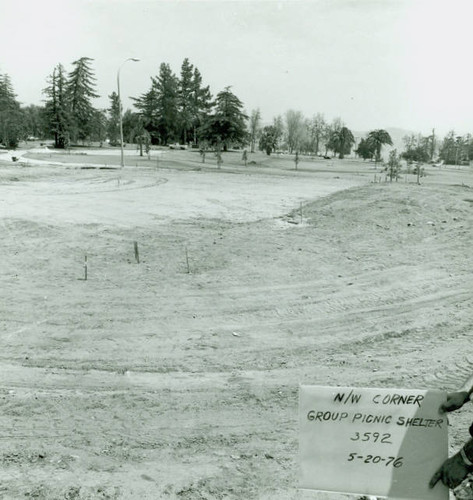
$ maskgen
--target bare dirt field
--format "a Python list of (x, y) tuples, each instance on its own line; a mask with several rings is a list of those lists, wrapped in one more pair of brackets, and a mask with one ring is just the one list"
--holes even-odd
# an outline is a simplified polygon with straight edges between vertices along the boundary
[[(417, 388), (448, 387), (445, 376), (458, 373), (460, 383), (465, 357), (471, 353), (473, 314), (472, 278), (473, 172), (468, 168), (429, 168), (418, 186), (413, 175), (404, 175), (398, 183), (372, 182), (382, 177), (372, 164), (355, 161), (302, 160), (296, 172), (291, 158), (254, 156), (255, 164), (242, 166), (239, 153), (226, 153), (220, 171), (211, 157), (203, 165), (197, 152), (175, 151), (147, 159), (127, 155), (127, 167), (121, 170), (108, 169), (111, 163), (92, 157), (83, 162), (105, 167), (85, 170), (63, 155), (50, 158), (40, 152), (24, 154), (20, 163), (0, 158), (0, 225), (2, 232), (0, 279), (0, 430), (0, 498), (70, 499), (273, 500), (342, 498), (297, 490), (298, 456), (298, 384)], [(450, 416), (452, 450), (467, 438), (471, 407)], [(135, 259), (134, 242), (138, 243), (140, 262)], [(88, 275), (85, 281), (84, 258), (87, 253)]]

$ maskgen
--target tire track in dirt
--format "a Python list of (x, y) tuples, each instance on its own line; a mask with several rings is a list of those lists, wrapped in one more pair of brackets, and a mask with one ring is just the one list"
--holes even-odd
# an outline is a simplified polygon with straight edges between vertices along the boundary
[[(40, 313), (49, 321), (13, 335), (4, 346), (0, 364), (0, 395), (6, 411), (0, 418), (6, 437), (2, 457), (15, 462), (7, 468), (11, 491), (23, 487), (28, 469), (28, 494), (41, 483), (61, 491), (60, 499), (74, 485), (109, 483), (123, 488), (123, 499), (138, 496), (192, 498), (219, 496), (229, 498), (291, 498), (297, 472), (297, 383), (350, 384), (371, 386), (418, 387), (428, 371), (456, 357), (470, 342), (468, 331), (473, 310), (466, 259), (457, 233), (434, 237), (430, 228), (409, 235), (416, 243), (407, 247), (401, 237), (406, 230), (404, 218), (388, 232), (376, 227), (372, 218), (386, 226), (393, 213), (391, 203), (382, 208), (387, 191), (375, 188), (338, 197), (343, 212), (332, 219), (282, 234), (273, 232), (270, 222), (222, 227), (201, 221), (198, 227), (170, 223), (161, 233), (153, 224), (141, 229), (140, 237), (146, 238), (146, 265), (126, 264), (125, 250), (114, 251), (115, 244), (131, 241), (135, 227), (101, 236), (103, 226), (75, 226), (66, 231), (19, 228), (29, 265), (21, 276), (23, 286), (4, 289), (7, 318), (24, 321)], [(99, 271), (89, 283), (78, 282), (67, 274), (74, 245), (83, 245), (92, 238)], [(38, 270), (37, 252), (46, 253), (72, 231), (72, 240), (59, 251), (62, 260)], [(195, 272), (187, 274), (179, 264), (182, 243), (190, 241)], [(47, 287), (57, 290), (50, 303), (37, 301)], [(45, 447), (48, 463), (31, 462)], [(34, 236), (36, 230), (51, 242), (47, 244)], [(34, 304), (29, 312), (24, 310), (23, 303)], [(14, 257), (7, 256), (9, 264), (17, 264)], [(433, 208), (421, 208), (429, 217)], [(430, 237), (427, 249), (421, 239)], [(18, 448), (26, 452), (16, 458)], [(432, 196), (430, 203), (442, 204)]]
[[(96, 177), (92, 177), (82, 180), (83, 189), (79, 190), (71, 190), (65, 189), (66, 183), (62, 180), (59, 188), (63, 191), (54, 193), (51, 189), (51, 183), (48, 181), (48, 192), (44, 192), (40, 191), (36, 193), (36, 196), (48, 197), (77, 195), (88, 195), (92, 193), (112, 193), (124, 191), (132, 191), (152, 188), (167, 183), (169, 180), (163, 177), (155, 179), (151, 182), (139, 182), (139, 180), (130, 179), (121, 180), (121, 178), (117, 176), (113, 178), (103, 179)], [(101, 185), (105, 183), (114, 183), (118, 187), (102, 189), (94, 187), (97, 185)], [(74, 180), (74, 187), (77, 188), (78, 181)]]

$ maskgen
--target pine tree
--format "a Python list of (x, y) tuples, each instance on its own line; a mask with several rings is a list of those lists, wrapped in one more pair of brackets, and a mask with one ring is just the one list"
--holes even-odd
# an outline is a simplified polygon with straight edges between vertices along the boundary
[(151, 78), (151, 86), (150, 90), (138, 98), (134, 98), (135, 106), (139, 111), (142, 118), (144, 127), (150, 133), (152, 144), (165, 144), (176, 141), (178, 137), (179, 124), (178, 121), (179, 116), (178, 111), (178, 95), (179, 81), (167, 63), (161, 63), (159, 75)]
[[(134, 106), (138, 109), (138, 113), (141, 118), (143, 125), (150, 135), (152, 144), (160, 144), (158, 107), (158, 98), (157, 83), (156, 79), (152, 77), (151, 80), (151, 86), (149, 91), (136, 98), (132, 98), (135, 102)], [(138, 116), (132, 116), (136, 114), (130, 113), (130, 124), (133, 120), (133, 125), (130, 125), (130, 133), (134, 126), (134, 122), (138, 120)], [(125, 112), (123, 124), (125, 129)]]
[(20, 106), (16, 98), (10, 78), (7, 74), (0, 75), (0, 142), (9, 148), (14, 149), (18, 146), (22, 133), (22, 118)]
[(110, 108), (108, 109), (107, 132), (108, 138), (112, 146), (119, 144), (120, 140), (120, 106), (117, 92), (113, 92), (109, 95), (110, 103)]
[(202, 128), (203, 135), (210, 143), (219, 147), (222, 143), (224, 151), (227, 151), (229, 146), (233, 144), (240, 145), (244, 144), (247, 138), (246, 123), (248, 116), (242, 111), (243, 105), (239, 98), (230, 91), (230, 87), (227, 87), (217, 95), (215, 113), (206, 122)]
[(184, 144), (187, 144), (190, 130), (192, 129), (193, 117), (195, 113), (193, 109), (194, 104), (193, 93), (193, 65), (189, 62), (188, 58), (185, 58), (181, 67), (181, 76), (179, 81), (178, 96), (179, 123), (181, 138)]
[(90, 100), (99, 97), (95, 92), (95, 83), (96, 79), (90, 65), (93, 59), (86, 57), (82, 57), (72, 63), (74, 69), (69, 73), (67, 81), (67, 95), (70, 107), (72, 122), (72, 137), (75, 141), (80, 140), (84, 141), (90, 137), (94, 126), (95, 110)]
[(163, 143), (165, 144), (176, 141), (178, 134), (178, 80), (167, 63), (162, 63), (160, 67), (160, 72), (156, 81), (158, 126), (158, 130)]
[(209, 86), (203, 87), (202, 84), (202, 78), (201, 74), (197, 68), (195, 68), (193, 78), (192, 107), (192, 119), (193, 125), (194, 143), (197, 143), (197, 131), (210, 116), (213, 106), (212, 97)]
[(69, 105), (66, 93), (66, 82), (65, 71), (62, 65), (58, 64), (54, 69), (52, 74), (49, 78), (49, 85), (42, 91), (47, 97), (45, 104), (46, 125), (49, 133), (54, 134), (55, 148), (63, 148), (67, 147), (69, 143), (71, 122)]

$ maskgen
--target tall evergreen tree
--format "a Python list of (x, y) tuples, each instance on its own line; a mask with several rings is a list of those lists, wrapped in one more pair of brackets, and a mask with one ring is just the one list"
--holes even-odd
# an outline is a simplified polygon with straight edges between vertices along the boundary
[(18, 146), (22, 133), (22, 118), (20, 105), (16, 98), (10, 78), (7, 74), (0, 75), (0, 142), (9, 148), (14, 149)]
[(196, 114), (193, 108), (194, 104), (193, 94), (194, 88), (194, 84), (193, 80), (194, 70), (193, 65), (189, 62), (188, 58), (185, 58), (182, 64), (177, 97), (178, 101), (179, 118), (180, 136), (184, 144), (188, 142), (193, 123), (193, 116)]
[(113, 92), (109, 95), (110, 103), (110, 107), (108, 110), (107, 129), (107, 133), (109, 141), (112, 146), (119, 144), (120, 140), (120, 105), (117, 92)]
[(55, 148), (65, 148), (69, 144), (71, 119), (70, 116), (70, 109), (66, 91), (66, 79), (64, 67), (59, 63), (54, 69), (52, 74), (48, 80), (49, 85), (42, 92), (46, 95), (45, 106), (45, 111), (47, 127), (50, 134), (54, 136)]
[(82, 57), (72, 63), (74, 69), (68, 74), (67, 85), (67, 94), (70, 107), (72, 122), (72, 137), (75, 141), (80, 140), (84, 141), (90, 137), (92, 133), (94, 125), (94, 120), (96, 116), (94, 107), (91, 102), (92, 99), (99, 97), (95, 91), (96, 79), (91, 68), (92, 59), (88, 57)]
[(214, 104), (210, 90), (210, 86), (202, 86), (202, 78), (201, 74), (197, 68), (194, 68), (193, 80), (192, 85), (193, 89), (192, 96), (192, 105), (193, 139), (195, 144), (198, 138), (197, 135), (197, 131), (209, 117), (211, 113)]
[(138, 109), (142, 118), (144, 127), (150, 133), (152, 144), (165, 144), (178, 140), (179, 128), (178, 99), (179, 81), (167, 63), (161, 63), (159, 75), (151, 78), (151, 86), (150, 90), (138, 98), (134, 99), (136, 108)]
[(248, 117), (243, 111), (243, 104), (237, 96), (231, 92), (230, 87), (227, 87), (217, 95), (215, 112), (204, 124), (202, 128), (203, 137), (211, 143), (219, 147), (223, 145), (224, 151), (227, 151), (229, 146), (233, 144), (238, 145), (244, 144), (247, 138), (246, 123)]
[(158, 129), (159, 134), (163, 143), (173, 142), (178, 139), (178, 80), (168, 64), (162, 63), (160, 67), (160, 72), (156, 80), (157, 101)]
[[(148, 92), (144, 93), (140, 97), (132, 99), (136, 102), (134, 105), (137, 108), (142, 120), (143, 125), (150, 135), (153, 144), (160, 144), (158, 107), (158, 97), (157, 82), (155, 78), (151, 77), (151, 86)], [(130, 124), (130, 131), (135, 127), (134, 123), (138, 118), (137, 114), (130, 112), (129, 118)], [(123, 126), (125, 127), (125, 113), (123, 120)]]

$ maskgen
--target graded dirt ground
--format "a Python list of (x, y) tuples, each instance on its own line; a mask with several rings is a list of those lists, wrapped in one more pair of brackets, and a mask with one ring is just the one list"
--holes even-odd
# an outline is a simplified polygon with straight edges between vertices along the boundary
[[(303, 160), (296, 171), (291, 159), (255, 155), (256, 163), (243, 167), (239, 157), (226, 154), (220, 171), (211, 157), (204, 165), (196, 153), (175, 151), (150, 160), (137, 158), (124, 170), (92, 169), (33, 163), (41, 154), (26, 155), (21, 163), (0, 160), (0, 225), (2, 232), (0, 279), (0, 427), (0, 498), (75, 499), (289, 500), (335, 497), (298, 491), (298, 385), (305, 384), (406, 388), (448, 387), (447, 377), (464, 377), (465, 357), (471, 353), (473, 313), (472, 278), (473, 174), (469, 168), (427, 168), (419, 186), (412, 175), (403, 175), (398, 183), (373, 182), (385, 178), (372, 164), (355, 161)], [(466, 408), (450, 417), (450, 439), (452, 451), (466, 438), (472, 408)], [(138, 243), (140, 263), (135, 260), (134, 242)], [(83, 274), (86, 254), (88, 275)]]

